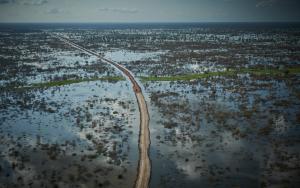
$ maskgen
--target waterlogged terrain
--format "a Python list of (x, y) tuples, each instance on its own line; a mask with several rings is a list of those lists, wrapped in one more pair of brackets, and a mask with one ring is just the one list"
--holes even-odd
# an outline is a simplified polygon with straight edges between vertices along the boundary
[(65, 44), (53, 36), (58, 35), (95, 52), (128, 68), (138, 79), (142, 86), (149, 111), (151, 144), (150, 148), (151, 172), (150, 187), (299, 187), (300, 159), (300, 27), (296, 25), (215, 25), (211, 24), (169, 25), (128, 25), (77, 25), (65, 27), (61, 25), (42, 25), (33, 30), (26, 26), (3, 25), (0, 31), (0, 144), (0, 187), (133, 187), (137, 174), (138, 162), (139, 110), (131, 86), (119, 71), (97, 59)]
[[(136, 102), (128, 84), (120, 74), (105, 64), (99, 62), (96, 58), (87, 56), (79, 51), (70, 49), (54, 38), (41, 32), (37, 33), (21, 33), (11, 34), (1, 39), (4, 44), (2, 49), (1, 70), (2, 83), (1, 88), (1, 166), (0, 187), (118, 187), (122, 186), (131, 187), (134, 183), (138, 158), (137, 154), (138, 130), (138, 111), (136, 107)], [(15, 51), (8, 51), (11, 42), (20, 49)]]

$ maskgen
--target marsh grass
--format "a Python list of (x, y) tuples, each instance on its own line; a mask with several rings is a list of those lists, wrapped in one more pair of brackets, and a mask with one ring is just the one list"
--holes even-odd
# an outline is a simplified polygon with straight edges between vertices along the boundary
[(295, 67), (293, 68), (280, 69), (272, 68), (247, 68), (235, 69), (237, 70), (230, 69), (226, 71), (220, 72), (210, 72), (195, 74), (178, 75), (172, 76), (158, 76), (160, 77), (155, 76), (141, 77), (139, 78), (143, 81), (187, 81), (200, 79), (218, 76), (228, 77), (232, 76), (236, 76), (238, 74), (249, 74), (255, 76), (282, 76), (300, 74), (300, 67)]
[(65, 80), (53, 81), (42, 83), (38, 83), (26, 86), (23, 86), (22, 89), (28, 88), (26, 89), (42, 88), (46, 88), (60, 86), (69, 85), (77, 83), (87, 82), (92, 81), (100, 81), (98, 80), (104, 81), (115, 82), (123, 80), (125, 80), (125, 78), (116, 76), (114, 77), (107, 77), (93, 78), (75, 79)]

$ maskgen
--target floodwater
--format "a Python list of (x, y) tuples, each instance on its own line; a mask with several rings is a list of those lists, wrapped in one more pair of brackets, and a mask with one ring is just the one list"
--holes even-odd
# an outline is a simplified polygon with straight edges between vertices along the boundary
[(106, 52), (103, 57), (117, 62), (124, 62), (137, 61), (150, 59), (153, 60), (159, 60), (159, 55), (164, 53), (162, 52), (138, 52), (123, 50), (115, 50), (117, 51), (112, 51)]
[[(68, 160), (68, 168), (75, 167), (80, 164), (84, 167), (87, 173), (91, 173), (96, 167), (101, 168), (105, 172), (105, 166), (108, 166), (108, 174), (99, 179), (107, 180), (111, 182), (111, 186), (116, 187), (123, 185), (132, 186), (134, 182), (137, 167), (138, 155), (138, 147), (137, 149), (139, 118), (133, 94), (125, 81), (119, 82), (114, 84), (94, 81), (86, 83), (73, 84), (69, 86), (48, 89), (44, 91), (28, 92), (27, 95), (34, 94), (33, 104), (22, 107), (10, 107), (6, 110), (2, 109), (1, 114), (1, 139), (2, 145), (1, 150), (1, 154), (5, 156), (2, 160), (2, 171), (13, 178), (18, 178), (15, 173), (27, 173), (37, 175), (49, 165), (56, 165), (61, 161)], [(15, 169), (16, 172), (9, 172), (10, 168), (3, 164), (13, 163), (15, 157), (27, 157), (29, 161), (15, 163), (25, 165), (25, 169)], [(66, 176), (70, 172), (62, 170), (67, 167), (63, 166), (53, 166), (57, 176)], [(104, 156), (94, 156), (98, 146), (104, 147), (100, 150), (104, 153)], [(42, 109), (36, 109), (35, 104), (40, 103), (46, 106), (44, 113)], [(57, 146), (59, 152), (52, 156), (52, 146)], [(115, 180), (118, 174), (123, 174), (122, 181)], [(84, 158), (90, 158), (90, 162), (84, 163), (79, 162)], [(54, 157), (50, 161), (44, 155), (44, 149), (50, 157)], [(17, 156), (11, 156), (11, 151), (16, 151), (20, 154)], [(36, 185), (41, 182), (47, 182), (47, 179), (38, 179)], [(129, 106), (125, 108), (121, 106), (119, 102), (124, 102)], [(88, 180), (87, 185), (93, 186), (93, 181)], [(21, 96), (16, 95), (14, 100), (21, 100)], [(3, 179), (0, 181), (6, 182), (10, 185), (8, 180)], [(87, 135), (92, 135), (93, 139), (89, 139)], [(116, 156), (113, 157), (109, 156), (116, 152)], [(123, 170), (130, 172), (125, 175)], [(79, 117), (82, 122), (76, 122)], [(67, 187), (71, 185), (63, 184)]]
[[(299, 187), (300, 152), (299, 147), (300, 88), (299, 69), (299, 43), (300, 39), (298, 27), (270, 26), (261, 28), (256, 25), (227, 27), (223, 25), (153, 25), (149, 26), (141, 25), (104, 27), (95, 25), (55, 26), (43, 26), (44, 30), (21, 30), (22, 26), (8, 26), (15, 29), (7, 31), (4, 27), (0, 27), (0, 96), (0, 188), (13, 187), (133, 187), (137, 172), (138, 158), (139, 111), (131, 85), (125, 80), (114, 80), (109, 78), (122, 76), (114, 68), (96, 59), (66, 45), (46, 33), (61, 34), (73, 41), (127, 67), (137, 78), (144, 92), (150, 115), (150, 133), (151, 137), (150, 156), (152, 167), (150, 188), (169, 187)], [(281, 74), (267, 74), (239, 73), (227, 76), (213, 76), (201, 79), (165, 81), (143, 81), (140, 76), (170, 76), (223, 72), (250, 68), (254, 71), (259, 70), (283, 71)], [(79, 83), (54, 85), (67, 80), (83, 80)], [(86, 82), (85, 79), (106, 78), (102, 80)], [(45, 87), (31, 87), (41, 83), (45, 83)]]

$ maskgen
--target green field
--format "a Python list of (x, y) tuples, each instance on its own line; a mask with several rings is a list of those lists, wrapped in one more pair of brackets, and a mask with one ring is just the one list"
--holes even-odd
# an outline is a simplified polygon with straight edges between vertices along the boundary
[(156, 76), (140, 77), (142, 81), (187, 81), (191, 80), (200, 79), (218, 76), (228, 77), (229, 76), (235, 76), (238, 74), (249, 74), (255, 76), (284, 76), (298, 74), (300, 73), (300, 67), (293, 67), (295, 68), (279, 69), (271, 68), (273, 69), (267, 68), (268, 69), (261, 68), (263, 69), (255, 68), (242, 68), (238, 70), (230, 69), (226, 71), (220, 72), (211, 72), (195, 74), (178, 75), (170, 76)]

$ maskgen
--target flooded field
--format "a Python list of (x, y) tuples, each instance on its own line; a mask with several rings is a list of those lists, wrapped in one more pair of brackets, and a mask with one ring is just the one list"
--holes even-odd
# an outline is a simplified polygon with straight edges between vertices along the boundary
[(56, 36), (63, 37), (127, 68), (133, 73), (142, 87), (150, 115), (150, 145), (151, 175), (149, 188), (168, 187), (173, 188), (190, 187), (300, 187), (300, 161), (300, 26), (296, 24), (292, 25), (255, 25), (181, 24), (83, 25), (20, 25), (1, 25), (0, 31), (0, 188), (15, 187), (79, 187), (134, 187), (139, 161), (139, 135), (140, 117), (139, 108), (131, 85), (121, 72), (96, 57), (85, 53), (62, 42)]

